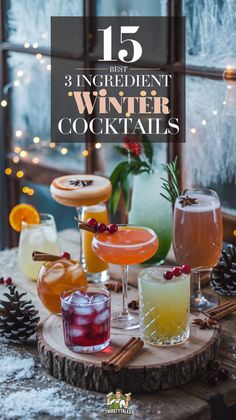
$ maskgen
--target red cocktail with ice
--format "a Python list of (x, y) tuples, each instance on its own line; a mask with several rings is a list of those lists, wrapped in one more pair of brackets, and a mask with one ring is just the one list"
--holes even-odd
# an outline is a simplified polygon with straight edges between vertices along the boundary
[(93, 286), (89, 286), (76, 289), (71, 289), (63, 293), (61, 297), (62, 313), (64, 336), (66, 346), (71, 350), (77, 352), (92, 352), (101, 351), (109, 345), (110, 341), (110, 294), (106, 289)]

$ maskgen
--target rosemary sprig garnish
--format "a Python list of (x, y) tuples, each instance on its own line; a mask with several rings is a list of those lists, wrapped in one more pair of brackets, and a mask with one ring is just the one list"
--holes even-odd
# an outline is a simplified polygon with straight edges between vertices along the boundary
[(164, 168), (167, 173), (167, 179), (163, 178), (160, 179), (163, 181), (162, 187), (164, 190), (166, 194), (160, 193), (163, 197), (169, 201), (174, 205), (176, 200), (181, 194), (179, 176), (179, 171), (177, 163), (177, 155), (175, 159), (173, 162), (163, 165)]

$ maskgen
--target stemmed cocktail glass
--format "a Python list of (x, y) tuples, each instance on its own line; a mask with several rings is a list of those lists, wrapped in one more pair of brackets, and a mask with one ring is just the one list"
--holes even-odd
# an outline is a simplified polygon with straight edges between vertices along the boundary
[(122, 312), (112, 314), (111, 322), (111, 326), (115, 328), (119, 328), (128, 330), (137, 328), (139, 325), (139, 320), (138, 315), (131, 314), (128, 310), (127, 290), (128, 278), (128, 267), (133, 264), (139, 264), (147, 260), (153, 256), (157, 250), (158, 246), (158, 241), (157, 236), (154, 231), (149, 228), (131, 225), (118, 225), (118, 229), (116, 233), (110, 234), (107, 232), (101, 233), (97, 232), (94, 237), (92, 244), (94, 252), (104, 261), (112, 264), (121, 265), (122, 269), (123, 306)]
[[(111, 197), (112, 188), (110, 180), (104, 177), (91, 174), (81, 175), (65, 175), (53, 180), (50, 188), (51, 194), (54, 200), (65, 206), (74, 207), (76, 208), (79, 220), (85, 220), (89, 218), (96, 218), (98, 222), (107, 223), (108, 221), (108, 217), (106, 207), (104, 203)], [(103, 282), (109, 279), (108, 269), (108, 265), (100, 260), (93, 254), (91, 245), (92, 239), (92, 232), (80, 232), (80, 262), (86, 272), (88, 281), (97, 282)]]
[(188, 264), (193, 269), (194, 284), (195, 288), (192, 295), (191, 304), (192, 309), (201, 311), (217, 305), (218, 301), (214, 296), (203, 294), (201, 290), (200, 275), (201, 271), (209, 270), (217, 264), (222, 251), (223, 237), (222, 216), (219, 198), (215, 191), (207, 189), (189, 189), (184, 191), (183, 195), (176, 200), (174, 212), (174, 220), (173, 243), (176, 260), (181, 264)]

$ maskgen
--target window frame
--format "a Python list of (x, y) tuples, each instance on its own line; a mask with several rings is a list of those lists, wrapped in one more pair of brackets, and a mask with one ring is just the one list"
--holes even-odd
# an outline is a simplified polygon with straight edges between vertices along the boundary
[[(18, 241), (18, 235), (8, 229), (8, 216), (10, 208), (20, 199), (20, 182), (14, 176), (2, 176), (0, 182), (0, 186), (2, 197), (2, 218), (3, 222), (0, 226), (0, 236), (2, 240), (0, 247), (17, 245)], [(18, 52), (26, 54), (36, 54), (33, 48), (26, 49), (20, 46), (7, 41), (5, 30), (6, 4), (8, 0), (0, 0), (0, 91), (1, 101), (3, 88), (7, 80), (7, 56), (8, 52)], [(177, 28), (170, 26), (169, 39), (169, 60), (173, 59), (176, 62), (175, 71), (184, 76), (189, 75), (210, 79), (221, 80), (223, 69), (212, 69), (204, 67), (189, 65), (184, 69), (179, 66), (175, 41), (177, 36)], [(1, 173), (4, 173), (4, 168), (10, 164), (11, 141), (9, 127), (9, 121), (10, 113), (9, 109), (1, 107), (0, 114), (0, 161)], [(60, 169), (54, 169), (46, 165), (36, 165), (26, 161), (19, 163), (19, 170), (24, 166), (25, 178), (33, 182), (38, 182), (45, 185), (49, 185), (52, 179), (56, 176), (64, 174)], [(95, 138), (88, 131), (86, 134), (86, 147), (91, 151), (86, 159), (86, 172), (96, 172), (96, 158), (93, 146)], [(233, 228), (236, 224), (236, 217), (224, 213), (224, 219), (225, 235), (224, 240), (234, 242)], [(93, 63), (94, 57), (90, 56), (89, 45), (87, 41), (89, 32), (89, 26), (84, 25), (84, 50), (81, 59), (84, 63), (84, 67), (90, 67)], [(182, 0), (167, 0), (167, 16), (171, 17), (176, 16), (182, 16)], [(180, 167), (181, 170), (182, 164), (181, 154), (182, 146), (180, 143), (168, 143), (167, 154), (167, 160), (169, 161), (178, 156)], [(96, 0), (83, 0), (83, 5), (84, 17), (95, 16), (96, 12)], [(50, 48), (38, 48), (36, 52), (51, 57)], [(147, 66), (151, 67), (157, 64), (148, 62)], [(124, 212), (122, 212), (122, 218), (124, 221)], [(177, 95), (176, 100), (179, 100)]]

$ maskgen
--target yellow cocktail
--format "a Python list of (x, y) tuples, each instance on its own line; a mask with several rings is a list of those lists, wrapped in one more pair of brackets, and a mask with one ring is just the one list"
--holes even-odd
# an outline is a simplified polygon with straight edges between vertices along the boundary
[[(108, 269), (108, 263), (107, 263), (99, 258), (97, 256), (93, 251), (92, 246), (92, 242), (94, 234), (85, 230), (82, 233), (82, 243), (87, 272), (87, 277), (89, 273), (97, 273), (102, 272)], [(83, 207), (82, 219), (85, 223), (88, 219), (92, 218), (96, 219), (98, 223), (103, 223), (107, 225), (109, 223), (108, 219), (108, 215), (106, 207), (104, 204), (97, 204), (99, 205)], [(108, 275), (104, 276), (104, 282), (108, 277)]]
[(167, 280), (163, 275), (167, 268), (153, 268), (143, 269), (139, 274), (139, 293), (140, 315), (140, 324), (143, 337), (148, 343), (158, 345), (173, 345), (180, 344), (189, 338), (189, 328), (188, 324), (190, 311), (190, 274), (182, 274)]

